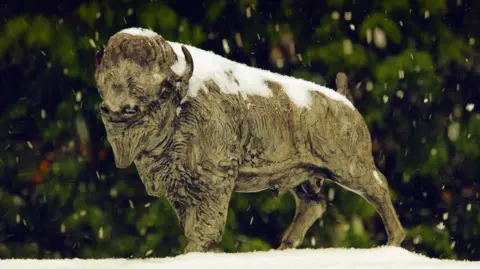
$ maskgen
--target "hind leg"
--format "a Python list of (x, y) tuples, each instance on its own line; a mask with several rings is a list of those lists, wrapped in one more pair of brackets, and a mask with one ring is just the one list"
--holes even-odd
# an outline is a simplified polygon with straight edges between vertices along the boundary
[(340, 185), (362, 196), (371, 204), (372, 204), (380, 215), (385, 226), (388, 238), (387, 245), (395, 246), (399, 246), (405, 238), (405, 232), (398, 218), (392, 203), (388, 186), (386, 179), (382, 173), (373, 165), (361, 176), (356, 177), (344, 174), (342, 177), (336, 176), (333, 180)]
[(288, 229), (284, 232), (279, 249), (295, 248), (303, 242), (305, 235), (308, 230), (318, 218), (320, 218), (325, 211), (326, 207), (326, 200), (320, 192), (321, 185), (323, 180), (319, 180), (305, 182), (290, 191), (295, 199), (296, 207), (296, 211), (292, 222)]

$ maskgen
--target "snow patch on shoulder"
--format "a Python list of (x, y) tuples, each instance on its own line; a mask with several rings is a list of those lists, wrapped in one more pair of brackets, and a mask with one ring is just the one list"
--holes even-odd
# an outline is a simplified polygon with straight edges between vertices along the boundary
[(210, 80), (215, 81), (221, 90), (228, 94), (237, 94), (239, 93), (245, 97), (248, 95), (259, 95), (267, 98), (272, 94), (262, 79), (260, 72), (252, 72), (248, 66), (238, 63), (232, 61), (215, 54), (212, 52), (203, 50), (189, 45), (168, 41), (177, 55), (178, 61), (171, 68), (175, 73), (180, 74), (184, 72), (186, 64), (184, 56), (180, 46), (186, 46), (192, 56), (194, 63), (194, 69), (192, 77), (190, 80), (189, 91), (189, 96), (195, 97), (199, 90), (209, 91), (205, 87), (204, 82)]
[(155, 32), (149, 29), (142, 28), (138, 28), (132, 27), (133, 28), (128, 28), (120, 31), (119, 33), (125, 33), (133, 35), (140, 36), (153, 37), (158, 36), (158, 33)]
[[(311, 92), (314, 91), (320, 92), (329, 98), (340, 102), (354, 110), (353, 104), (346, 97), (332, 89), (304, 80), (275, 73), (258, 68), (251, 67), (247, 65), (235, 62), (209, 51), (206, 51), (192, 46), (170, 41), (166, 41), (170, 44), (177, 55), (178, 61), (171, 67), (172, 71), (180, 75), (184, 72), (186, 65), (185, 59), (180, 46), (186, 46), (191, 54), (194, 62), (194, 70), (193, 75), (190, 81), (188, 96), (195, 97), (200, 90), (209, 91), (203, 83), (209, 80), (213, 80), (225, 94), (239, 94), (246, 98), (250, 95), (255, 95), (265, 97), (270, 97), (272, 93), (265, 81), (272, 81), (280, 84), (283, 90), (298, 107), (307, 108), (311, 106)], [(152, 30), (141, 28), (128, 28), (119, 32), (140, 36), (153, 37), (159, 35)]]
[(177, 55), (178, 61), (172, 66), (172, 70), (178, 74), (182, 74), (186, 65), (181, 46), (186, 46), (192, 56), (194, 63), (194, 70), (193, 75), (190, 81), (189, 96), (195, 97), (199, 90), (209, 91), (204, 87), (204, 82), (210, 79), (216, 82), (220, 89), (224, 92), (230, 94), (240, 94), (246, 98), (249, 95), (256, 95), (266, 97), (271, 96), (271, 91), (267, 86), (266, 81), (272, 81), (280, 84), (283, 90), (298, 107), (310, 107), (311, 103), (311, 91), (321, 92), (329, 98), (343, 103), (354, 110), (353, 104), (344, 96), (332, 89), (308, 81), (279, 74), (258, 68), (251, 67), (246, 65), (229, 60), (212, 52), (203, 50), (195, 47), (175, 42), (168, 41)]

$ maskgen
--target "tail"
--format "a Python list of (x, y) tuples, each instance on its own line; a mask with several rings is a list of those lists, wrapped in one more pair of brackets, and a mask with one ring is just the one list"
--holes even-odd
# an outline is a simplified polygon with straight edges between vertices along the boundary
[(338, 92), (343, 95), (353, 104), (353, 97), (349, 89), (348, 88), (348, 79), (346, 74), (342, 72), (338, 72), (336, 76), (336, 84), (337, 92)]

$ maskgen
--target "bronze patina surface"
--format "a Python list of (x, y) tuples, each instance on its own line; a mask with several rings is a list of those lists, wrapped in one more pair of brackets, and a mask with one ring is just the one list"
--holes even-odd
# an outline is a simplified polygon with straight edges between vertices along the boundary
[[(370, 134), (361, 114), (355, 109), (318, 91), (310, 91), (311, 107), (301, 107), (292, 102), (280, 83), (271, 79), (263, 81), (271, 92), (271, 96), (228, 94), (212, 79), (205, 79), (202, 83), (207, 91), (199, 91), (195, 97), (188, 96), (189, 82), (195, 68), (202, 68), (202, 63), (194, 59), (186, 47), (182, 48), (187, 67), (180, 76), (171, 69), (178, 57), (168, 42), (159, 35), (153, 36), (134, 35), (120, 32), (111, 37), (103, 54), (98, 54), (95, 78), (102, 101), (101, 114), (114, 155), (117, 167), (122, 168), (134, 163), (149, 195), (166, 197), (175, 209), (188, 241), (186, 251), (211, 251), (221, 239), (226, 220), (231, 192), (256, 192), (272, 188), (279, 196), (289, 192), (294, 195), (297, 206), (293, 222), (284, 234), (280, 248), (295, 247), (302, 243), (307, 230), (326, 210), (326, 202), (320, 192), (323, 180), (328, 179), (368, 200), (382, 217), (388, 236), (388, 245), (400, 245), (405, 236), (391, 201), (387, 180), (375, 166), (372, 155)], [(345, 73), (337, 76), (337, 90), (352, 100)], [(222, 74), (237, 86), (241, 79), (228, 69)]]

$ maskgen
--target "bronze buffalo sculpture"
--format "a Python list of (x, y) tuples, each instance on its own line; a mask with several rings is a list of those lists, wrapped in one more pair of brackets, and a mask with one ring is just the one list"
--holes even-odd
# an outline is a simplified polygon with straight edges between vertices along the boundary
[[(376, 167), (372, 156), (370, 132), (362, 116), (345, 96), (331, 89), (306, 81), (274, 73), (231, 61), (218, 55), (190, 46), (168, 41), (153, 31), (139, 28), (129, 28), (112, 35), (102, 52), (97, 54), (95, 78), (102, 102), (100, 109), (108, 140), (113, 150), (116, 166), (122, 169), (134, 163), (149, 195), (166, 197), (173, 207), (188, 239), (186, 252), (214, 250), (223, 233), (232, 192), (257, 192), (272, 188), (279, 196), (291, 191), (296, 201), (296, 212), (292, 223), (283, 236), (280, 249), (295, 247), (302, 243), (307, 230), (325, 211), (326, 203), (320, 191), (324, 179), (330, 180), (345, 188), (362, 196), (374, 206), (385, 224), (389, 245), (398, 246), (406, 236), (391, 201), (387, 180)], [(346, 89), (346, 77), (341, 73), (337, 77), (337, 88)]]

